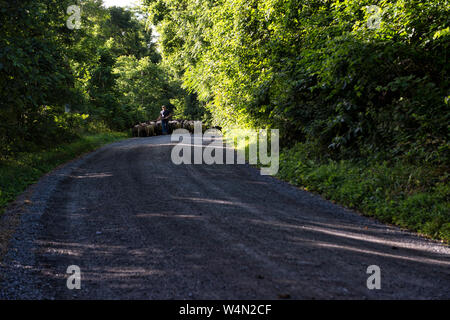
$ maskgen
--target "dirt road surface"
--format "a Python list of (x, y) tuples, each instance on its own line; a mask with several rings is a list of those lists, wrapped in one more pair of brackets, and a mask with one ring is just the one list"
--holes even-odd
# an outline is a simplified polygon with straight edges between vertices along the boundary
[[(450, 248), (443, 245), (359, 215), (269, 176), (261, 176), (259, 171), (247, 165), (174, 165), (170, 159), (172, 145), (168, 136), (146, 138), (134, 138), (111, 144), (66, 165), (45, 176), (31, 188), (21, 213), (21, 221), (10, 241), (8, 251), (0, 265), (0, 298), (7, 299), (332, 299), (450, 299)], [(81, 271), (81, 290), (69, 290), (66, 285), (67, 267), (78, 265)], [(367, 285), (367, 267), (375, 264), (381, 269), (381, 290), (368, 290)], [(7, 212), (3, 219), (13, 213)]]

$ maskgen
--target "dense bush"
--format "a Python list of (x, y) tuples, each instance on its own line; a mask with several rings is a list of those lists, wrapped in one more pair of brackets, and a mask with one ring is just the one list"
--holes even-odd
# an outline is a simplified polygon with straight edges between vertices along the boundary
[[(84, 0), (77, 3), (81, 8), (81, 28), (71, 30), (65, 25), (69, 17), (66, 9), (75, 2), (68, 0), (0, 0), (0, 157), (13, 156), (18, 152), (38, 150), (74, 140), (84, 131), (94, 129), (99, 122), (114, 130), (127, 130), (137, 122), (157, 117), (161, 104), (172, 106), (170, 100), (180, 101), (180, 109), (184, 108), (184, 99), (190, 95), (180, 88), (180, 83), (171, 79), (160, 62), (161, 58), (152, 39), (151, 29), (145, 27), (146, 18), (137, 14), (139, 9), (131, 10), (116, 7), (104, 8), (101, 0)], [(89, 115), (87, 120), (79, 121), (80, 114)]]
[(159, 25), (163, 56), (182, 77), (187, 88), (197, 93), (200, 100), (206, 103), (215, 123), (225, 126), (267, 126), (280, 128), (283, 133), (283, 144), (292, 145), (298, 141), (312, 141), (320, 146), (320, 151), (334, 157), (366, 156), (388, 151), (390, 156), (406, 156), (413, 160), (423, 159), (443, 164), (449, 160), (448, 128), (449, 114), (448, 44), (449, 40), (449, 2), (438, 0), (403, 0), (389, 1), (361, 0), (331, 1), (307, 0), (232, 0), (211, 1), (145, 0), (153, 22)]
[[(40, 2), (27, 0), (13, 1), (2, 1), (0, 3), (0, 102), (0, 154), (10, 153), (21, 149), (24, 145), (28, 146), (38, 141), (47, 141), (47, 139), (58, 139), (61, 132), (54, 119), (58, 109), (52, 106), (63, 106), (71, 93), (70, 88), (73, 82), (68, 62), (63, 53), (61, 43), (64, 35), (58, 38), (58, 26), (51, 22), (60, 18), (64, 18), (63, 14), (56, 9), (64, 5), (64, 1), (58, 2), (49, 0)], [(45, 130), (50, 124), (50, 131)]]

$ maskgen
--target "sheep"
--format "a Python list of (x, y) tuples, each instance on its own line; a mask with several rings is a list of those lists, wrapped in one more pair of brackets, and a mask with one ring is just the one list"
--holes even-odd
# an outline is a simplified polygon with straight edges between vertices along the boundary
[[(162, 128), (161, 121), (152, 121), (150, 120), (145, 122), (139, 123), (132, 127), (132, 137), (146, 137), (158, 135), (162, 135)], [(187, 130), (192, 133), (194, 133), (195, 126), (194, 121), (190, 120), (173, 120), (169, 122), (169, 133), (173, 132), (174, 130), (183, 128)], [(205, 124), (202, 123), (202, 134), (209, 128)], [(222, 128), (218, 126), (215, 126), (214, 129), (222, 130)]]

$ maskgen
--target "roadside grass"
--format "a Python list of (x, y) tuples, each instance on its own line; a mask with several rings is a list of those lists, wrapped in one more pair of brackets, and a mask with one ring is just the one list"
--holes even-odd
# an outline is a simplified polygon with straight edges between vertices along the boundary
[(82, 154), (93, 150), (103, 145), (124, 139), (130, 136), (126, 133), (112, 132), (104, 132), (93, 134), (85, 134), (73, 142), (60, 145), (52, 149), (38, 152), (28, 153), (21, 153), (11, 159), (0, 159), (0, 214), (4, 211), (5, 207), (12, 201), (30, 185), (36, 182), (42, 176), (58, 166)]
[(327, 199), (358, 211), (365, 215), (374, 217), (380, 221), (411, 230), (434, 239), (438, 239), (450, 243), (450, 187), (448, 182), (449, 172), (448, 167), (435, 167), (424, 164), (415, 165), (397, 160), (380, 162), (367, 160), (353, 161), (348, 160), (319, 162), (308, 158), (308, 150), (306, 145), (299, 143), (295, 147), (280, 152), (280, 167), (277, 177), (303, 189), (318, 193)]

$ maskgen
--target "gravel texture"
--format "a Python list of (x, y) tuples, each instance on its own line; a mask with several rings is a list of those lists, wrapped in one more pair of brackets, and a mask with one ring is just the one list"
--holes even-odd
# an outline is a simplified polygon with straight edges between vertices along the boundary
[[(450, 299), (450, 247), (369, 219), (269, 176), (261, 176), (258, 170), (245, 165), (174, 165), (170, 160), (171, 143), (169, 136), (134, 138), (111, 144), (57, 169), (44, 177), (28, 191), (30, 203), (21, 210), (20, 222), (10, 240), (8, 250), (0, 265), (0, 299), (276, 299), (280, 298), (303, 299)], [(81, 268), (81, 290), (69, 290), (66, 285), (67, 269), (72, 264)], [(371, 264), (381, 268), (381, 290), (369, 290), (365, 284), (369, 275), (366, 271)], [(2, 219), (11, 215), (15, 211), (9, 210)]]

